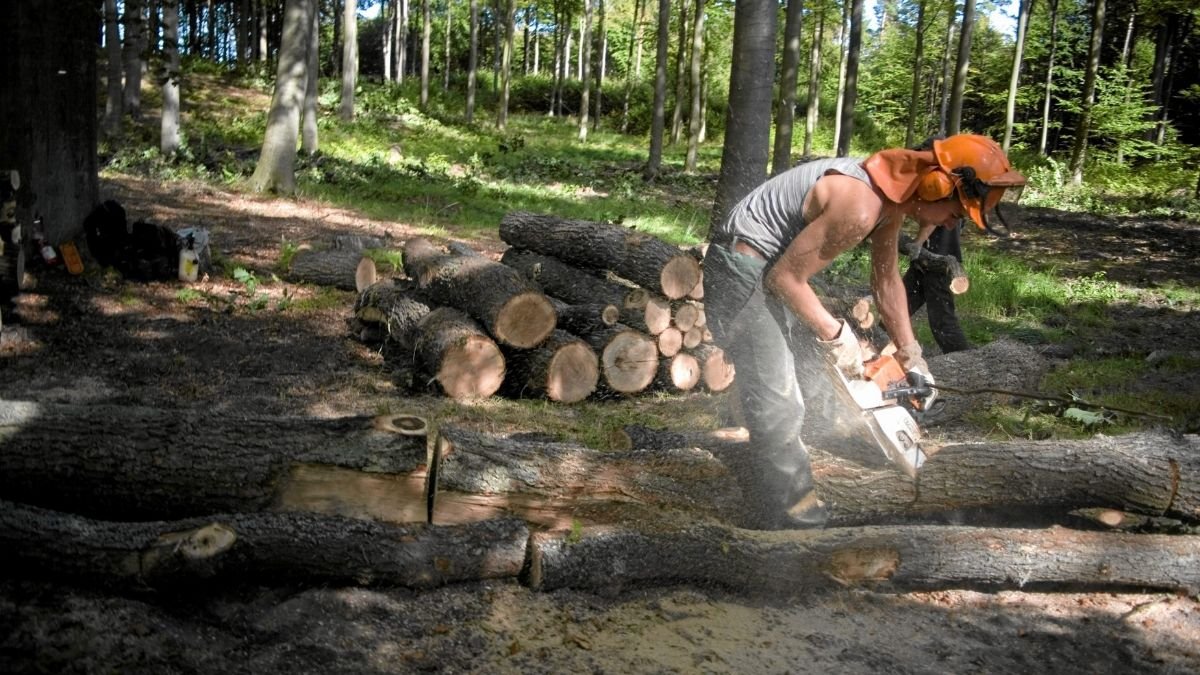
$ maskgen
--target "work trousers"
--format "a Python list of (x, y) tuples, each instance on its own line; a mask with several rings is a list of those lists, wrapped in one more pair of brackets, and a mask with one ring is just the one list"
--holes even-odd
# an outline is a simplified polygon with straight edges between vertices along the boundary
[[(930, 269), (919, 256), (910, 265), (903, 279), (907, 295), (908, 308), (910, 316), (925, 305), (933, 337), (943, 353), (948, 353), (970, 349), (970, 344), (958, 321), (953, 294), (949, 287), (951, 280), (949, 273), (944, 269)], [(962, 258), (960, 238), (961, 225), (950, 230), (939, 226), (926, 242), (926, 249), (936, 254), (952, 256), (961, 262)]]
[(707, 320), (715, 340), (735, 366), (735, 386), (749, 434), (753, 457), (736, 471), (746, 502), (746, 528), (775, 529), (789, 527), (788, 510), (814, 490), (809, 457), (800, 435), (805, 412), (805, 404), (795, 373), (794, 355), (790, 341), (796, 317), (776, 298), (764, 292), (762, 281), (766, 263), (722, 245), (711, 244), (704, 261), (705, 306)]

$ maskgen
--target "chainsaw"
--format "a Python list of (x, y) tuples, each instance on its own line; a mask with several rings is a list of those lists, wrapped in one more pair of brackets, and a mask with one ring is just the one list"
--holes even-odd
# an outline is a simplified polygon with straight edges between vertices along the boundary
[(926, 413), (921, 402), (931, 393), (931, 387), (916, 373), (912, 380), (892, 355), (880, 355), (864, 363), (863, 379), (849, 379), (836, 368), (832, 368), (842, 392), (861, 410), (863, 421), (886, 458), (914, 479), (917, 471), (927, 458), (919, 443), (922, 437), (919, 423)]

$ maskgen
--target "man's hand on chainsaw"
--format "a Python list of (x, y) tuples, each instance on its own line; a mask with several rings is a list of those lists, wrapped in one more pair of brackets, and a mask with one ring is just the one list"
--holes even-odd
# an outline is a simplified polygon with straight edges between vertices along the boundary
[(837, 335), (831, 340), (819, 340), (820, 344), (824, 347), (831, 357), (836, 367), (847, 377), (851, 379), (859, 379), (863, 377), (863, 354), (857, 337), (847, 322), (842, 319), (840, 329)]
[(909, 382), (913, 387), (922, 388), (927, 388), (929, 393), (920, 400), (920, 410), (929, 411), (937, 397), (937, 392), (934, 387), (935, 381), (922, 354), (922, 349), (918, 343), (914, 342), (895, 352), (896, 359), (904, 369)]

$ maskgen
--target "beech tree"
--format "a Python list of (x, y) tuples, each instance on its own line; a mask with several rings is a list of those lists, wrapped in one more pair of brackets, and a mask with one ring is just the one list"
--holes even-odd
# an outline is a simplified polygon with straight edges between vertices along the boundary
[(319, 37), (320, 33), (319, 16), (319, 0), (313, 0), (314, 6), (311, 17), (311, 25), (307, 36), (306, 79), (301, 131), (301, 150), (307, 155), (314, 155), (319, 149), (318, 111), (319, 105)]
[(344, 0), (344, 9), (342, 23), (343, 37), (342, 64), (342, 82), (339, 115), (341, 120), (348, 122), (354, 119), (355, 90), (358, 71), (357, 0)]
[(703, 116), (703, 98), (702, 65), (704, 50), (704, 0), (694, 0), (695, 6), (691, 55), (691, 108), (689, 118), (689, 138), (687, 154), (685, 162), (685, 172), (692, 173), (696, 172)]
[(294, 193), (296, 148), (299, 132), (300, 118), (308, 81), (308, 57), (310, 36), (317, 0), (286, 0), (283, 17), (281, 45), (277, 59), (276, 82), (268, 117), (261, 154), (249, 184), (257, 192), (273, 191), (284, 194)]
[(1010, 149), (1015, 113), (1018, 84), (1024, 55), (1024, 48), (1028, 22), (1034, 0), (1020, 0), (1013, 62), (1010, 79), (1006, 111), (1005, 129), (1002, 146), (1006, 153)]
[(819, 116), (821, 57), (821, 46), (823, 39), (825, 12), (825, 7), (822, 2), (814, 11), (817, 15), (815, 24), (813, 28), (810, 55), (810, 65), (804, 145), (803, 154), (810, 157), (812, 151), (812, 142)]
[(467, 78), (467, 94), (465, 114), (465, 121), (468, 125), (473, 123), (476, 95), (478, 62), (479, 28), (479, 0), (470, 0), (469, 11), (469, 56)]
[(1070, 164), (1071, 182), (1076, 185), (1082, 184), (1083, 168), (1091, 122), (1091, 117), (1095, 94), (1097, 73), (1099, 69), (1100, 55), (1102, 47), (1105, 12), (1105, 0), (1092, 0), (1091, 33), (1083, 88), (1080, 104), (1081, 109), (1076, 129)]
[(122, 21), (124, 30), (123, 57), (125, 75), (124, 98), (124, 110), (134, 121), (141, 121), (140, 93), (144, 61), (145, 39), (142, 0), (125, 0)]
[(915, 29), (915, 46), (913, 60), (913, 69), (908, 117), (905, 136), (905, 147), (913, 147), (915, 139), (915, 130), (918, 104), (920, 99), (922, 72), (924, 53), (924, 36), (928, 26), (925, 19), (927, 0), (918, 0), (918, 8), (917, 23)]
[(849, 154), (854, 127), (854, 115), (857, 96), (857, 84), (862, 36), (862, 24), (863, 0), (844, 0), (851, 5), (850, 18), (850, 29), (846, 60), (846, 75), (845, 90), (840, 114), (841, 122), (836, 151), (837, 156), (844, 157)]
[(105, 0), (105, 44), (107, 60), (107, 81), (104, 126), (105, 131), (110, 137), (120, 135), (124, 110), (123, 103), (123, 79), (121, 39), (119, 32), (119, 19), (116, 0)]
[(1058, 9), (1058, 0), (1049, 0), (1050, 25), (1049, 42), (1049, 49), (1044, 88), (1040, 141), (1039, 142), (1039, 154), (1046, 155), (1048, 135), (1050, 123), (1050, 114), (1053, 89), (1053, 81), (1056, 49), (1057, 45)]
[(946, 134), (951, 135), (960, 133), (961, 125), (963, 99), (965, 92), (970, 60), (970, 52), (975, 20), (975, 0), (964, 0), (963, 11), (960, 29), (957, 56), (957, 64), (955, 70), (953, 83), (951, 89)]
[(652, 180), (657, 177), (660, 169), (662, 156), (665, 125), (666, 74), (668, 56), (670, 15), (670, 0), (659, 0), (659, 6), (657, 27), (656, 65), (653, 106), (648, 159), (644, 175), (645, 179)]
[(179, 126), (180, 102), (180, 59), (178, 45), (178, 27), (179, 21), (178, 0), (161, 0), (163, 16), (163, 68), (160, 78), (162, 99), (160, 152), (165, 156), (172, 156), (178, 151), (180, 144)]
[(790, 167), (795, 104), (802, 35), (803, 0), (788, 0), (786, 10), (778, 104), (776, 109), (772, 172), (777, 175)]

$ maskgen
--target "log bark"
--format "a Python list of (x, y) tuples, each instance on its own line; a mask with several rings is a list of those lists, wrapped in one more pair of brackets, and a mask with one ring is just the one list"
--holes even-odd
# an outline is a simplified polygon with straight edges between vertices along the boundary
[(683, 346), (683, 334), (676, 328), (672, 327), (668, 327), (656, 336), (656, 342), (659, 353), (662, 357), (674, 357), (679, 353)]
[(389, 279), (372, 285), (359, 294), (354, 309), (355, 318), (364, 323), (381, 325), (386, 338), (394, 342), (403, 349), (411, 350), (419, 324), (433, 309), (427, 300), (410, 283), (398, 284)]
[(600, 356), (602, 389), (616, 394), (635, 394), (645, 389), (652, 381), (658, 366), (658, 352), (656, 343), (648, 335), (619, 323), (606, 329), (581, 336)]
[(421, 522), (426, 519), (425, 490), (428, 425), (422, 417), (404, 414), (340, 418), (276, 417), (104, 405), (74, 406), (0, 400), (0, 498), (108, 520), (175, 519), (212, 513), (272, 510), (344, 514), (397, 522)]
[(758, 532), (702, 523), (683, 528), (658, 530), (600, 527), (532, 534), (525, 582), (534, 589), (551, 590), (565, 587), (613, 592), (645, 584), (682, 583), (720, 586), (734, 591), (769, 596), (792, 596), (824, 589), (859, 587), (891, 592), (950, 589), (1090, 591), (1141, 590), (1196, 592), (1200, 587), (1200, 536), (1143, 535), (1076, 531), (1063, 528), (1023, 529), (929, 526), (840, 528), (817, 531)]
[(708, 341), (699, 345), (691, 352), (697, 359), (700, 364), (702, 372), (702, 382), (705, 388), (711, 392), (718, 393), (725, 391), (734, 383), (735, 371), (733, 364), (725, 356), (724, 350)]
[(901, 235), (899, 242), (900, 250), (912, 259), (914, 252), (919, 254), (910, 264), (923, 266), (929, 270), (940, 271), (946, 274), (950, 279), (949, 288), (953, 294), (958, 295), (968, 292), (970, 284), (969, 278), (961, 264), (954, 256), (937, 254), (918, 246), (909, 236)]
[(642, 288), (619, 284), (596, 276), (590, 272), (563, 262), (556, 258), (520, 248), (510, 248), (502, 255), (501, 262), (517, 270), (528, 279), (535, 283), (549, 295), (573, 305), (603, 304), (616, 306), (621, 309), (646, 307), (650, 293)]
[(568, 304), (552, 296), (549, 296), (556, 312), (558, 328), (577, 335), (591, 333), (612, 326), (618, 322), (620, 314), (619, 306), (611, 304), (584, 304), (576, 305)]
[(225, 589), (231, 584), (260, 583), (275, 585), (290, 583), (392, 586), (426, 589), (457, 582), (516, 577), (523, 565), (529, 532), (526, 524), (514, 518), (450, 526), (411, 525), (401, 526), (336, 516), (299, 513), (224, 514), (167, 522), (111, 522), (0, 500), (0, 544), (5, 547), (7, 572), (133, 589), (207, 586)]
[[(1104, 507), (1200, 522), (1200, 435), (1173, 436), (1162, 432), (1144, 432), (1114, 437), (1099, 436), (1085, 440), (958, 443), (925, 448), (930, 455), (914, 481), (893, 468), (868, 466), (836, 456), (837, 449), (809, 445), (818, 494), (831, 508), (831, 525), (851, 525), (950, 515), (1008, 516), (1012, 520), (1088, 507)], [(753, 453), (752, 443), (728, 439), (728, 432), (708, 438), (696, 432), (665, 432), (659, 441), (651, 429), (627, 428), (631, 448), (658, 448), (684, 441), (683, 447), (702, 447), (734, 468)]]
[(541, 291), (513, 269), (480, 255), (448, 254), (421, 237), (407, 241), (404, 250), (404, 266), (406, 274), (417, 282), (420, 289), (432, 300), (438, 304), (460, 309), (479, 321), (496, 340), (503, 344), (527, 349), (540, 344), (555, 328), (556, 318), (552, 305)]
[(428, 314), (419, 323), (413, 349), (416, 366), (429, 383), (435, 383), (445, 395), (458, 400), (489, 397), (502, 385), (506, 370), (505, 358), (497, 345), (470, 316), (452, 307), (439, 307)]
[[(365, 272), (360, 272), (359, 265), (364, 259), (362, 250), (334, 249), (325, 251), (303, 250), (296, 252), (292, 259), (286, 276), (287, 280), (296, 283), (308, 283), (321, 286), (328, 286), (344, 290), (359, 291), (358, 285), (366, 276)], [(374, 263), (370, 262), (370, 269), (374, 272)]]
[(445, 424), (438, 431), (433, 469), (433, 523), (444, 524), (489, 520), (508, 513), (545, 528), (570, 528), (576, 523), (610, 523), (665, 519), (732, 516), (740, 506), (740, 493), (726, 468), (705, 451), (690, 449), (642, 450), (623, 453), (605, 452), (570, 443), (517, 439), (477, 432)]
[(621, 226), (607, 223), (567, 219), (521, 212), (510, 212), (501, 220), (500, 237), (511, 246), (535, 251), (587, 269), (609, 270), (643, 287), (672, 299), (683, 298), (699, 284), (701, 279), (699, 261), (676, 247), (650, 235)]
[(684, 353), (678, 353), (671, 356), (663, 356), (660, 360), (659, 368), (653, 384), (656, 389), (672, 393), (679, 393), (691, 391), (700, 382), (701, 372), (699, 364), (694, 356)]
[(563, 330), (557, 330), (538, 347), (528, 350), (508, 349), (506, 353), (508, 371), (505, 377), (504, 388), (511, 395), (525, 397), (542, 397), (556, 402), (574, 403), (585, 399), (595, 391), (600, 375), (598, 358), (594, 350), (581, 339)]

